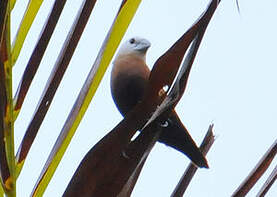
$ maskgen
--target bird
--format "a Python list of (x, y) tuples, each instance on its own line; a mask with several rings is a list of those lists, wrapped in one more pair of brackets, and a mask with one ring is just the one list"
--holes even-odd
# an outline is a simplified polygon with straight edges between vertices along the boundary
[[(127, 113), (133, 109), (137, 103), (141, 102), (146, 91), (147, 85), (149, 81), (150, 71), (146, 63), (146, 54), (151, 44), (147, 39), (139, 37), (132, 37), (122, 44), (117, 53), (113, 61), (110, 84), (111, 92), (112, 97), (116, 106), (123, 117), (127, 115)], [(179, 118), (175, 110), (172, 110), (169, 115), (167, 120), (163, 123), (159, 125), (162, 130), (160, 135), (158, 141), (166, 145), (171, 147), (184, 154), (198, 167), (203, 168), (209, 168), (208, 163), (206, 159), (190, 135), (188, 131)]]

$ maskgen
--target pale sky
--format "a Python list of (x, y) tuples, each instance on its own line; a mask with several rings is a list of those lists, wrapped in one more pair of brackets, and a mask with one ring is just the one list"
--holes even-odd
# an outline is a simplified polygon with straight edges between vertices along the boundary
[[(187, 90), (177, 106), (177, 112), (197, 143), (200, 144), (210, 123), (214, 123), (214, 131), (216, 135), (216, 140), (207, 157), (210, 166), (210, 170), (202, 169), (197, 172), (185, 195), (193, 197), (203, 196), (212, 197), (230, 196), (253, 168), (266, 151), (276, 139), (277, 95), (276, 91), (277, 77), (276, 49), (277, 43), (276, 13), (277, 4), (276, 0), (254, 1), (248, 0), (240, 1), (241, 15), (237, 11), (235, 0), (222, 0), (207, 30), (191, 72)], [(22, 197), (29, 196), (52, 147), (61, 129), (96, 56), (106, 34), (120, 5), (121, 0), (100, 0), (96, 5), (77, 49), (67, 70), (43, 124), (28, 156), (17, 184), (18, 196)], [(209, 1), (155, 0), (149, 1), (143, 0), (123, 40), (136, 36), (144, 37), (151, 41), (152, 45), (148, 52), (147, 63), (151, 67), (159, 56), (163, 54), (194, 22), (206, 7)], [(92, 146), (106, 134), (122, 119), (111, 98), (109, 84), (111, 67), (109, 67), (95, 96), (44, 196), (48, 197), (61, 196), (75, 170), (84, 156)], [(166, 197), (170, 195), (189, 162), (188, 158), (163, 144), (157, 143), (151, 153), (145, 165), (133, 193), (132, 197), (153, 196)], [(16, 147), (18, 147), (37, 104), (46, 82), (77, 11), (81, 1), (68, 0), (59, 22), (22, 109), (15, 126)], [(14, 92), (17, 86), (52, 4), (52, 0), (45, 0), (31, 30), (14, 69)], [(23, 14), (27, 1), (18, 0), (12, 16), (13, 37)], [(247, 196), (255, 196), (277, 162), (276, 158), (267, 172)], [(269, 197), (277, 196), (277, 186), (275, 182), (268, 194)]]

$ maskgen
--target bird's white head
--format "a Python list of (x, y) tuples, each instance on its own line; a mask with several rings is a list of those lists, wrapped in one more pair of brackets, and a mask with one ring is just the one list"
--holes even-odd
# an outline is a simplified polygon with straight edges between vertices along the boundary
[(131, 38), (121, 45), (121, 46), (117, 54), (117, 56), (123, 55), (134, 54), (139, 56), (145, 59), (145, 56), (148, 49), (151, 45), (151, 43), (146, 39), (138, 37), (135, 37)]

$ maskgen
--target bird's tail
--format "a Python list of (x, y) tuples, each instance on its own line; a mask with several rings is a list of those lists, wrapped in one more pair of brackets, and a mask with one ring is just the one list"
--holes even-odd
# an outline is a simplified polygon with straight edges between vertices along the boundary
[(181, 152), (189, 157), (190, 159), (196, 166), (204, 168), (209, 168), (208, 163), (206, 159), (194, 141), (185, 127), (182, 123), (178, 116), (175, 112), (172, 112), (170, 116), (169, 117), (168, 123), (165, 124), (159, 138), (159, 141)]

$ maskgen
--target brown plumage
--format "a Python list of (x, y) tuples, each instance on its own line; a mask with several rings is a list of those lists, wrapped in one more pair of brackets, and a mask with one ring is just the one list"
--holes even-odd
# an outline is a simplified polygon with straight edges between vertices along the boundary
[[(111, 90), (112, 96), (117, 107), (121, 114), (124, 116), (140, 101), (141, 101), (147, 86), (150, 71), (145, 62), (145, 58), (147, 50), (150, 46), (150, 42), (145, 39), (136, 37), (129, 40), (122, 45), (113, 63), (113, 66), (111, 78)], [(207, 161), (191, 137), (184, 125), (183, 125), (174, 109), (168, 118), (168, 119), (165, 125), (159, 125), (162, 127), (162, 131), (158, 141), (167, 145), (185, 154), (191, 159), (193, 163), (200, 167), (208, 167)]]

